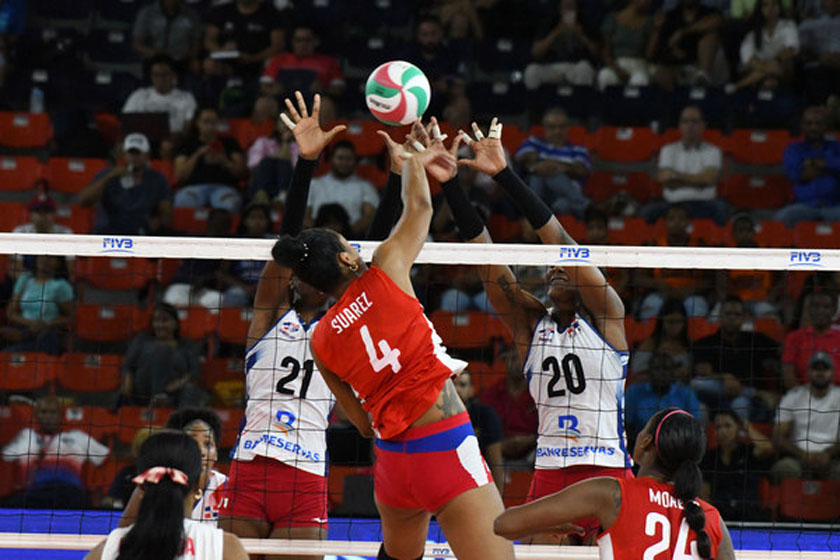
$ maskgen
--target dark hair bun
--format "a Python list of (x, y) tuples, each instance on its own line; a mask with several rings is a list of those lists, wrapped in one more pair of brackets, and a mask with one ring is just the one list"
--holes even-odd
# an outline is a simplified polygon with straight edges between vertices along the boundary
[(300, 239), (287, 235), (282, 235), (275, 244), (272, 250), (272, 257), (279, 265), (290, 268), (295, 269), (297, 265), (301, 262), (304, 252), (304, 245)]

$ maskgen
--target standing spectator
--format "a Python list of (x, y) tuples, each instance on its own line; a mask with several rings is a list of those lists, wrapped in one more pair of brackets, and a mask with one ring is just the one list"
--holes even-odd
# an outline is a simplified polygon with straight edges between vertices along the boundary
[[(167, 227), (171, 226), (171, 189), (165, 176), (149, 166), (150, 145), (145, 135), (138, 133), (131, 133), (125, 137), (122, 146), (122, 155), (126, 163), (103, 170), (77, 195), (77, 203), (83, 206), (99, 205), (99, 210), (94, 228), (95, 233), (126, 235), (154, 234), (153, 224)], [(154, 215), (155, 221), (150, 221)]]
[(27, 487), (3, 500), (3, 507), (37, 509), (81, 509), (91, 506), (82, 478), (82, 467), (87, 461), (97, 467), (104, 463), (110, 452), (108, 448), (81, 430), (62, 430), (63, 409), (57, 397), (51, 395), (40, 398), (35, 404), (34, 411), (37, 428), (23, 428), (3, 450), (3, 460), (18, 463)]
[(189, 71), (196, 75), (199, 71), (198, 58), (201, 46), (201, 25), (200, 18), (189, 6), (185, 6), (183, 0), (154, 0), (138, 13), (133, 29), (133, 49), (145, 60), (150, 60), (161, 55), (168, 55), (181, 72)]
[[(338, 60), (333, 56), (315, 53), (318, 42), (318, 38), (313, 28), (308, 25), (301, 24), (296, 26), (293, 32), (291, 42), (293, 47), (291, 52), (277, 54), (269, 60), (263, 72), (261, 82), (267, 86), (263, 90), (272, 95), (290, 94), (292, 89), (299, 89), (305, 93), (311, 93), (318, 92), (336, 97), (340, 96), (343, 92), (345, 85)], [(282, 75), (277, 75), (284, 70), (310, 70), (313, 74), (313, 82), (306, 87), (295, 88), (295, 84), (283, 83)]]
[(531, 49), (531, 55), (535, 61), (527, 65), (524, 71), (523, 80), (527, 89), (536, 91), (543, 83), (556, 84), (568, 83), (579, 86), (593, 86), (595, 71), (590, 60), (598, 55), (598, 45), (588, 34), (578, 17), (579, 13), (577, 0), (560, 0), (557, 4), (557, 13), (544, 20)]
[(139, 88), (128, 97), (122, 109), (122, 113), (136, 113), (159, 112), (168, 113), (170, 134), (177, 135), (182, 133), (195, 112), (197, 105), (196, 101), (192, 93), (176, 88), (177, 74), (172, 59), (166, 55), (158, 55), (150, 59), (150, 72), (152, 87)]
[(457, 393), (465, 405), (476, 435), (482, 455), (490, 468), (493, 479), (499, 489), (500, 495), (503, 491), (505, 478), (502, 451), (502, 426), (498, 415), (492, 407), (479, 401), (475, 396), (475, 391), (470, 372), (465, 369), (456, 379), (454, 383)]
[(720, 42), (719, 31), (724, 21), (722, 16), (717, 10), (702, 5), (700, 0), (682, 0), (679, 6), (666, 13), (659, 12), (655, 19), (655, 29), (648, 53), (649, 58), (658, 64), (654, 80), (664, 89), (672, 91), (676, 83), (689, 82), (696, 86), (710, 85), (713, 66), (719, 50)]
[(728, 204), (717, 196), (717, 186), (722, 170), (722, 153), (720, 148), (704, 141), (702, 136), (707, 126), (699, 106), (689, 105), (682, 110), (679, 122), (680, 140), (663, 146), (659, 155), (657, 174), (657, 181), (663, 185), (663, 200), (646, 204), (640, 209), (640, 214), (651, 224), (665, 214), (671, 204), (680, 202), (691, 218), (710, 218), (715, 220), (718, 225), (724, 225), (727, 221), (729, 209)]
[(791, 143), (784, 151), (784, 165), (786, 174), (794, 184), (794, 202), (778, 211), (774, 219), (784, 222), (789, 228), (804, 220), (833, 222), (840, 220), (840, 142), (825, 139), (827, 127), (825, 107), (813, 106), (805, 109), (802, 120), (803, 140)]
[(822, 104), (832, 95), (840, 94), (840, 0), (822, 0), (822, 15), (802, 21), (799, 27), (799, 37), (804, 65), (806, 90), (809, 95), (809, 101), (816, 104)]
[(781, 19), (783, 7), (780, 0), (762, 0), (756, 5), (752, 19), (752, 29), (743, 40), (740, 51), (741, 77), (731, 89), (736, 90), (756, 85), (769, 89), (774, 89), (780, 85), (787, 85), (793, 77), (793, 60), (799, 49), (799, 38), (795, 23), (788, 19)]
[(631, 366), (634, 376), (644, 377), (652, 366), (652, 357), (657, 354), (668, 354), (674, 363), (674, 376), (677, 380), (687, 383), (691, 372), (691, 362), (690, 343), (687, 330), (687, 318), (683, 302), (676, 299), (669, 299), (664, 302), (659, 311), (652, 336), (642, 342), (632, 356)]
[[(788, 333), (784, 341), (782, 360), (782, 370), (785, 387), (789, 389), (808, 381), (808, 365), (813, 352), (822, 351), (835, 360), (831, 371), (840, 372), (840, 330), (833, 329), (831, 322), (834, 315), (837, 310), (838, 300), (834, 293), (827, 291), (817, 291), (809, 295), (806, 305), (811, 324)], [(840, 384), (840, 376), (834, 381)]]
[(823, 478), (840, 479), (840, 387), (833, 384), (836, 359), (824, 352), (814, 352), (808, 362), (808, 374), (809, 384), (796, 387), (786, 393), (779, 404), (777, 420), (773, 435), (776, 448), (784, 457), (773, 466), (772, 471), (776, 478)]
[[(213, 7), (207, 19), (203, 48), (211, 54), (205, 65), (205, 71), (210, 74), (226, 74), (232, 72), (243, 77), (253, 77), (258, 74), (265, 62), (284, 48), (285, 34), (280, 14), (269, 0), (234, 0), (236, 1)], [(232, 67), (226, 63), (219, 63), (213, 56), (219, 53), (233, 53), (235, 63)]]
[(207, 107), (199, 110), (193, 120), (193, 124), (187, 138), (176, 154), (174, 162), (174, 173), (176, 182), (181, 186), (175, 194), (174, 203), (175, 207), (199, 207), (206, 206), (225, 209), (234, 214), (238, 213), (242, 201), (238, 189), (239, 182), (247, 177), (247, 170), (244, 154), (236, 139), (219, 137), (218, 122), (218, 114), (215, 109)]
[(761, 422), (770, 422), (781, 388), (780, 369), (780, 346), (776, 341), (761, 333), (742, 331), (745, 315), (744, 302), (737, 296), (731, 295), (722, 303), (720, 328), (713, 334), (695, 341), (693, 349), (694, 376), (690, 384), (700, 398), (712, 409), (731, 408), (741, 419)]
[(677, 363), (670, 355), (663, 353), (655, 353), (650, 360), (650, 367), (648, 371), (648, 381), (631, 385), (626, 391), (625, 397), (626, 401), (625, 420), (629, 440), (633, 441), (654, 414), (660, 410), (671, 407), (676, 407), (686, 411), (696, 418), (700, 418), (700, 406), (697, 397), (691, 388), (675, 381)]
[(330, 172), (326, 175), (313, 179), (311, 183), (307, 212), (307, 222), (311, 224), (315, 221), (322, 206), (332, 203), (340, 204), (347, 212), (351, 222), (351, 229), (354, 235), (362, 238), (371, 222), (380, 198), (373, 185), (368, 181), (359, 177), (355, 173), (357, 159), (354, 145), (350, 141), (344, 140), (335, 143), (329, 156)]
[(48, 255), (37, 255), (35, 259), (34, 273), (25, 272), (18, 277), (13, 290), (13, 296), (6, 309), (7, 320), (10, 325), (0, 330), (0, 335), (7, 340), (7, 345), (3, 350), (13, 352), (42, 352), (55, 355), (63, 353), (65, 345), (63, 340), (71, 320), (73, 296), (73, 288), (65, 278), (59, 277), (60, 272), (66, 273), (63, 257)]
[(120, 389), (119, 405), (182, 406), (195, 405), (200, 398), (198, 391), (194, 384), (199, 374), (198, 352), (189, 341), (182, 340), (179, 335), (179, 320), (177, 310), (169, 304), (160, 303), (155, 306), (149, 332), (139, 334), (132, 340), (126, 353), (122, 369), (122, 385)]
[(584, 147), (571, 144), (568, 140), (569, 118), (561, 108), (550, 108), (545, 113), (542, 120), (546, 138), (530, 137), (519, 148), (514, 157), (516, 163), (527, 172), (529, 186), (558, 215), (573, 214), (577, 219), (582, 219), (590, 201), (583, 193), (583, 184), (590, 173), (591, 165), (588, 150)]
[(517, 352), (512, 350), (504, 354), (507, 372), (506, 378), (485, 390), (480, 397), (481, 401), (494, 409), (501, 421), (503, 437), (502, 442), (502, 454), (506, 462), (517, 462), (532, 463), (535, 457), (538, 425), (538, 416), (536, 406), (528, 388), (528, 384)]
[(730, 410), (721, 410), (714, 417), (714, 426), (717, 445), (707, 451), (700, 465), (704, 478), (701, 496), (715, 506), (727, 520), (758, 521), (769, 521), (769, 512), (762, 509), (759, 494), (759, 480), (763, 473), (768, 472), (773, 452), (772, 443), (746, 421)]
[(598, 72), (598, 87), (603, 91), (606, 87), (624, 84), (632, 86), (648, 86), (650, 81), (651, 68), (646, 58), (653, 31), (653, 18), (650, 14), (650, 0), (630, 0), (622, 10), (608, 14), (601, 27), (602, 45), (602, 59), (605, 66)]

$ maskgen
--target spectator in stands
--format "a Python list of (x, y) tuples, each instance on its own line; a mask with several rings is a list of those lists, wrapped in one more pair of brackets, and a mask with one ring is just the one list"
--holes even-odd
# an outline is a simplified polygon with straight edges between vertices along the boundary
[[(268, 61), (262, 74), (263, 91), (272, 95), (290, 94), (294, 90), (310, 93), (317, 92), (337, 97), (343, 93), (345, 84), (338, 60), (332, 56), (315, 52), (319, 39), (310, 25), (300, 24), (293, 30), (291, 41), (292, 48), (291, 52), (277, 54)], [(283, 71), (310, 71), (313, 77), (305, 83), (299, 83), (298, 79), (292, 78), (288, 81), (284, 81)]]
[(659, 311), (652, 336), (642, 342), (632, 356), (631, 366), (634, 376), (641, 376), (642, 380), (652, 366), (652, 357), (656, 354), (668, 354), (674, 363), (673, 375), (676, 380), (687, 383), (691, 372), (691, 361), (690, 344), (687, 328), (687, 318), (684, 305), (681, 300), (671, 299), (665, 301)]
[(585, 213), (584, 218), (585, 234), (582, 243), (585, 244), (596, 245), (607, 244), (608, 240), (608, 217), (604, 212), (593, 206), (590, 206)]
[(502, 454), (506, 462), (532, 463), (535, 458), (538, 424), (538, 417), (535, 403), (528, 389), (528, 384), (518, 354), (510, 349), (501, 356), (505, 361), (507, 372), (506, 378), (485, 390), (480, 396), (480, 400), (495, 410), (501, 422), (503, 435), (502, 444)]
[(6, 314), (8, 325), (0, 330), (0, 334), (6, 341), (5, 351), (14, 352), (42, 352), (55, 355), (63, 353), (65, 345), (65, 338), (72, 314), (73, 298), (73, 289), (70, 283), (63, 277), (58, 276), (63, 273), (66, 277), (64, 258), (50, 255), (36, 255), (34, 263), (34, 272), (23, 272), (17, 279), (14, 286), (12, 298), (7, 307)]
[(462, 62), (461, 54), (453, 51), (445, 42), (444, 29), (439, 19), (430, 15), (419, 18), (416, 28), (415, 40), (407, 46), (402, 58), (418, 66), (428, 78), (435, 93), (432, 97), (427, 114), (443, 114), (443, 102), (452, 97), (453, 89), (456, 94), (460, 94), (463, 87), (461, 67)]
[(531, 54), (535, 61), (527, 65), (524, 71), (523, 80), (527, 89), (536, 90), (543, 84), (569, 84), (579, 86), (593, 86), (595, 72), (591, 60), (599, 55), (597, 41), (590, 37), (590, 31), (584, 28), (579, 18), (578, 0), (562, 0), (557, 3), (557, 12), (549, 19), (545, 19), (536, 34), (537, 38), (532, 45)]
[(181, 185), (174, 197), (174, 207), (204, 207), (223, 208), (235, 214), (239, 211), (241, 204), (241, 197), (238, 191), (238, 183), (247, 177), (247, 170), (244, 153), (236, 140), (219, 136), (218, 123), (218, 114), (216, 109), (206, 107), (197, 112), (188, 136), (176, 154), (174, 162), (174, 172), (176, 183)]
[(663, 408), (676, 407), (688, 412), (696, 418), (701, 418), (699, 401), (691, 388), (675, 381), (678, 364), (670, 355), (663, 352), (655, 352), (651, 358), (647, 381), (642, 383), (636, 383), (627, 388), (625, 395), (625, 423), (629, 440), (633, 441), (654, 414)]
[(774, 89), (781, 85), (789, 84), (793, 76), (793, 60), (799, 49), (799, 39), (796, 25), (792, 20), (782, 19), (783, 9), (781, 0), (762, 0), (755, 7), (752, 19), (751, 31), (745, 37), (740, 48), (741, 78), (732, 86), (731, 92), (757, 85), (766, 89)]
[(24, 33), (26, 26), (26, 0), (7, 0), (0, 3), (0, 89), (4, 86), (5, 79), (15, 58), (18, 39)]
[(840, 95), (840, 0), (822, 0), (822, 15), (802, 21), (799, 27), (799, 37), (804, 68), (806, 87), (810, 103), (822, 104), (832, 95)]
[(773, 339), (759, 332), (742, 330), (745, 318), (745, 303), (737, 296), (729, 295), (721, 306), (720, 327), (715, 333), (695, 341), (693, 349), (694, 376), (690, 383), (700, 399), (714, 411), (729, 407), (741, 418), (748, 421), (769, 422), (776, 405), (781, 387), (780, 345)]
[[(265, 261), (242, 260), (236, 261), (224, 260), (219, 271), (219, 278), (223, 292), (223, 306), (228, 307), (243, 307), (250, 306), (253, 300), (261, 273), (265, 265)], [(265, 239), (274, 237), (272, 233), (272, 225), (270, 209), (267, 205), (259, 204), (252, 204), (243, 211), (237, 233), (238, 237), (258, 239)]]
[(117, 165), (103, 170), (77, 195), (77, 203), (83, 206), (91, 206), (98, 205), (99, 209), (94, 229), (95, 233), (127, 235), (154, 234), (150, 218), (154, 213), (157, 217), (155, 224), (167, 227), (171, 224), (171, 190), (167, 179), (163, 174), (149, 166), (150, 143), (144, 134), (131, 133), (124, 138), (122, 146), (123, 165)]
[[(262, 0), (237, 0), (213, 7), (207, 18), (204, 40), (204, 49), (210, 53), (204, 67), (207, 74), (228, 74), (232, 72), (242, 77), (254, 77), (259, 73), (265, 63), (284, 48), (285, 33), (281, 16), (270, 1)], [(232, 61), (233, 65), (222, 61)]]
[(70, 234), (74, 233), (69, 227), (55, 223), (56, 207), (55, 203), (48, 193), (48, 182), (44, 179), (40, 179), (36, 184), (37, 194), (33, 197), (28, 205), (29, 217), (29, 222), (17, 226), (13, 229), (13, 233)]
[(797, 386), (785, 394), (779, 405), (773, 437), (776, 448), (784, 457), (773, 466), (772, 473), (777, 478), (823, 478), (840, 479), (840, 388), (834, 384), (836, 359), (824, 352), (819, 351), (812, 354), (808, 362), (808, 374), (809, 384)]
[(812, 106), (805, 109), (802, 120), (803, 140), (791, 143), (784, 151), (784, 162), (785, 172), (794, 184), (794, 202), (778, 211), (774, 219), (784, 222), (789, 228), (804, 220), (832, 222), (840, 220), (840, 143), (834, 140), (828, 140), (825, 136), (827, 128), (825, 107)]
[(444, 311), (459, 312), (474, 310), (489, 312), (494, 312), (489, 302), (483, 284), (474, 267), (458, 265), (452, 270), (447, 271), (448, 286), (441, 295), (439, 308)]
[(545, 138), (531, 136), (520, 146), (514, 157), (516, 163), (526, 171), (528, 184), (558, 216), (571, 214), (581, 220), (590, 201), (583, 193), (583, 185), (591, 170), (589, 154), (585, 147), (571, 144), (568, 140), (569, 119), (566, 113), (558, 107), (547, 109), (541, 120), (545, 131)]
[[(689, 317), (704, 317), (708, 314), (709, 306), (706, 298), (711, 294), (712, 280), (708, 271), (692, 269), (676, 269), (661, 268), (657, 269), (639, 269), (636, 274), (635, 285), (640, 289), (646, 291), (638, 312), (640, 319), (645, 320), (656, 315), (666, 298), (674, 298), (684, 302), (685, 310)], [(654, 240), (652, 244), (660, 246), (678, 247), (701, 246), (706, 245), (705, 241), (689, 232), (690, 223), (686, 209), (680, 202), (669, 207), (665, 216), (666, 233)]]
[(191, 7), (184, 5), (183, 0), (154, 0), (138, 12), (133, 29), (133, 49), (145, 60), (150, 60), (162, 55), (168, 55), (180, 71), (189, 71), (197, 75), (199, 71), (198, 56), (201, 48), (202, 32), (200, 17)]
[(355, 173), (357, 159), (354, 145), (346, 139), (335, 143), (329, 156), (330, 172), (326, 175), (313, 179), (311, 183), (307, 212), (307, 223), (312, 224), (323, 204), (338, 203), (346, 210), (350, 218), (352, 234), (362, 239), (370, 224), (379, 201), (379, 196), (375, 188), (370, 182), (359, 177)]
[(703, 5), (699, 0), (682, 0), (678, 6), (667, 12), (659, 12), (655, 18), (655, 29), (648, 53), (650, 59), (658, 65), (654, 77), (655, 81), (664, 89), (671, 91), (677, 83), (690, 83), (695, 86), (706, 86), (710, 84), (713, 68), (720, 44), (719, 31), (724, 21), (721, 12)]
[(701, 497), (716, 507), (727, 520), (756, 521), (769, 520), (769, 513), (760, 507), (759, 480), (769, 470), (774, 450), (771, 442), (748, 422), (742, 419), (731, 410), (721, 410), (715, 414), (714, 419), (716, 446), (707, 450), (700, 467), (704, 475)]
[(480, 402), (476, 395), (470, 371), (464, 370), (456, 379), (454, 383), (457, 393), (465, 405), (471, 420), (479, 445), (482, 454), (490, 469), (494, 480), (501, 494), (504, 489), (505, 474), (503, 466), (502, 443), (502, 427), (500, 419), (493, 407)]
[(299, 156), (299, 150), (290, 129), (278, 119), (271, 136), (262, 136), (256, 139), (248, 151), (248, 165), (252, 173), (251, 181), (249, 185), (248, 196), (249, 200), (256, 200), (261, 203), (267, 203), (275, 199), (282, 201), (285, 196), (285, 191), (290, 183), (294, 166)]
[(717, 186), (722, 170), (722, 153), (720, 148), (704, 141), (703, 136), (706, 124), (700, 108), (695, 105), (689, 105), (682, 110), (679, 122), (680, 140), (663, 146), (659, 155), (656, 179), (663, 187), (662, 200), (645, 204), (639, 214), (651, 224), (664, 215), (672, 203), (680, 203), (691, 218), (710, 218), (715, 220), (718, 225), (724, 225), (727, 221), (729, 210), (728, 204), (717, 196)]
[(33, 407), (37, 427), (23, 429), (3, 449), (3, 459), (8, 462), (17, 462), (25, 481), (25, 488), (2, 501), (3, 507), (35, 509), (84, 509), (91, 505), (82, 478), (82, 467), (87, 462), (100, 467), (111, 453), (108, 448), (81, 430), (62, 430), (63, 409), (57, 396), (51, 395), (39, 398)]
[(603, 68), (598, 73), (598, 87), (603, 91), (606, 87), (619, 85), (646, 86), (650, 84), (651, 67), (646, 59), (648, 47), (653, 33), (653, 18), (650, 13), (650, 0), (631, 0), (621, 9), (606, 16), (601, 28)]
[(339, 204), (332, 203), (324, 204), (319, 210), (314, 222), (313, 227), (330, 229), (348, 238), (353, 235), (351, 228), (350, 220), (346, 210)]
[(169, 304), (159, 302), (154, 308), (149, 332), (138, 334), (131, 342), (126, 353), (122, 368), (122, 383), (118, 402), (118, 406), (127, 405), (174, 406), (179, 407), (199, 404), (203, 397), (194, 383), (198, 378), (199, 372), (198, 352), (193, 344), (180, 338), (179, 334), (180, 324), (177, 310)]
[(185, 128), (194, 115), (197, 105), (196, 101), (192, 93), (176, 88), (177, 75), (173, 60), (167, 55), (158, 55), (150, 59), (150, 73), (152, 86), (135, 90), (127, 99), (122, 109), (122, 113), (168, 113), (170, 134), (178, 135), (185, 131)]
[(149, 436), (160, 430), (155, 427), (143, 427), (137, 431), (132, 441), (131, 450), (131, 456), (132, 462), (125, 466), (116, 474), (106, 495), (100, 500), (99, 507), (103, 509), (109, 509), (122, 510), (128, 503), (137, 485), (131, 480), (138, 474), (135, 461), (139, 454), (139, 449)]
[[(808, 381), (808, 367), (809, 361), (814, 352), (819, 351), (824, 352), (835, 360), (831, 371), (840, 372), (840, 330), (833, 329), (831, 324), (832, 318), (837, 310), (838, 300), (836, 294), (829, 291), (816, 291), (808, 297), (806, 305), (811, 324), (789, 332), (784, 340), (782, 360), (782, 370), (785, 387), (789, 389)], [(840, 376), (834, 382), (840, 384)]]

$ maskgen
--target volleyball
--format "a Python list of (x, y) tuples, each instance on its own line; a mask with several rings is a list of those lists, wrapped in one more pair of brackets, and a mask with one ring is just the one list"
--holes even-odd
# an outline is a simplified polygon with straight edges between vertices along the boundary
[(366, 83), (365, 92), (365, 98), (367, 106), (375, 118), (386, 124), (395, 126), (409, 124), (413, 122), (424, 114), (429, 105), (431, 96), (431, 88), (428, 79), (418, 67), (408, 62), (402, 61), (389, 61), (376, 68), (370, 75)]

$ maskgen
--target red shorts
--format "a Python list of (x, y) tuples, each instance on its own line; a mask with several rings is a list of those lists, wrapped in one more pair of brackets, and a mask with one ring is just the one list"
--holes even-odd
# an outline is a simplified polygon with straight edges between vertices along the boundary
[(467, 411), (432, 424), (407, 430), (392, 440), (376, 440), (376, 461), (374, 466), (375, 492), (378, 501), (389, 507), (411, 509), (421, 509), (434, 513), (460, 494), (493, 481), (491, 474), (482, 456)]
[[(586, 479), (597, 477), (635, 478), (630, 468), (618, 468), (580, 465), (565, 468), (551, 469), (536, 469), (529, 491), (527, 502), (558, 492), (571, 485)], [(585, 530), (587, 535), (599, 530), (600, 524), (595, 517), (589, 517), (573, 522)]]
[(229, 476), (219, 515), (263, 520), (268, 522), (274, 527), (306, 527), (315, 526), (327, 528), (327, 488), (326, 477), (310, 473), (270, 458), (258, 456), (251, 461), (232, 461)]

